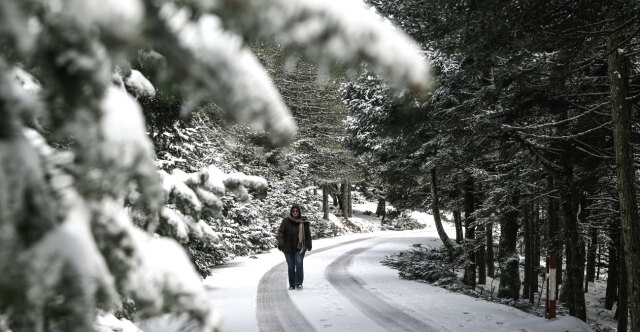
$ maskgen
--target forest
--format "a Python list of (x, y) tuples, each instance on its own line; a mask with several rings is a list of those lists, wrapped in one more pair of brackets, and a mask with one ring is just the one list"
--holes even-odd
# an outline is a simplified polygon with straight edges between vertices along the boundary
[[(336, 2), (317, 0), (105, 0), (99, 5), (89, 0), (4, 0), (0, 7), (0, 331), (103, 331), (96, 322), (112, 319), (131, 322), (168, 313), (185, 314), (204, 332), (222, 329), (202, 283), (215, 268), (236, 258), (273, 251), (278, 226), (294, 201), (312, 221), (314, 240), (369, 230), (352, 221), (354, 201), (377, 202), (376, 212), (385, 230), (414, 229), (408, 211), (430, 212), (443, 245), (438, 258), (449, 267), (463, 271), (459, 281), (470, 291), (496, 279), (498, 299), (537, 301), (551, 253), (555, 255), (558, 302), (568, 315), (589, 323), (585, 294), (593, 291), (596, 280), (606, 280), (605, 309), (614, 310), (618, 331), (640, 331), (640, 228), (635, 163), (639, 161), (640, 35), (640, 1), (513, 1), (353, 0)], [(455, 227), (455, 238), (443, 230), (448, 223)]]

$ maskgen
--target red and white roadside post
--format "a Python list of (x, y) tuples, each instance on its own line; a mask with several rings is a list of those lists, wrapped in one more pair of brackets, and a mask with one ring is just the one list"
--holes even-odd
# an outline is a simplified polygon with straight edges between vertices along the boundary
[(548, 319), (552, 319), (556, 317), (556, 307), (557, 291), (556, 293), (557, 285), (557, 280), (556, 276), (557, 266), (557, 256), (555, 253), (551, 253), (548, 258), (547, 267), (547, 280), (546, 303), (546, 308), (545, 317)]

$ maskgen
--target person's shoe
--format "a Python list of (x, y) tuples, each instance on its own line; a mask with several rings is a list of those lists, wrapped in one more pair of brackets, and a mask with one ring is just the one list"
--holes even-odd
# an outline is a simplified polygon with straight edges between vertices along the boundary
[(299, 290), (302, 290), (303, 287), (302, 284), (300, 284), (295, 287)]
[(289, 290), (293, 290), (296, 288), (292, 286), (291, 287), (290, 285)]

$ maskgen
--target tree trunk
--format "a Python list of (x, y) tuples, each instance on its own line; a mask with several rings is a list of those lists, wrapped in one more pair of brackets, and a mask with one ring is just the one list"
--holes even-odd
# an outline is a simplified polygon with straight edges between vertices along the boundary
[(599, 242), (597, 250), (597, 257), (596, 270), (596, 274), (595, 278), (596, 280), (600, 280), (600, 272), (602, 264), (602, 254), (603, 246), (601, 242), (599, 241), (597, 242)]
[(322, 203), (323, 215), (323, 219), (328, 220), (329, 220), (329, 215), (328, 190), (327, 185), (323, 185), (322, 188), (323, 199)]
[(453, 211), (454, 222), (456, 230), (456, 243), (461, 244), (463, 241), (463, 231), (461, 213), (458, 209)]
[(569, 310), (569, 314), (578, 318), (584, 321), (586, 320), (586, 306), (583, 288), (584, 274), (584, 265), (585, 255), (584, 244), (578, 233), (578, 214), (576, 194), (573, 182), (573, 172), (572, 167), (565, 159), (564, 166), (564, 173), (562, 177), (562, 182), (559, 187), (560, 203), (560, 210), (564, 223), (566, 247), (566, 257), (567, 277), (563, 285), (563, 296), (566, 297), (566, 305)]
[[(486, 242), (485, 235), (486, 237), (486, 226), (483, 222), (479, 224), (476, 224), (475, 235), (475, 242), (477, 250), (476, 253), (476, 261), (478, 277), (477, 278), (477, 283), (481, 285), (486, 285), (486, 278), (487, 274), (486, 269), (486, 252), (485, 248)], [(478, 201), (478, 196), (475, 192), (482, 192), (482, 185), (483, 184), (479, 183), (474, 191), (474, 201)], [(474, 202), (474, 205), (479, 205), (479, 202)]]
[(348, 218), (348, 184), (347, 179), (343, 180), (340, 186), (341, 195), (340, 200), (340, 207), (344, 218)]
[(381, 217), (382, 217), (381, 222), (381, 224), (384, 224), (385, 220), (386, 212), (386, 202), (385, 198), (379, 198), (376, 210), (376, 216)]
[[(584, 246), (588, 249), (585, 252), (585, 271), (583, 271), (584, 279), (584, 285), (583, 289), (584, 293), (588, 293), (588, 285), (589, 281), (593, 282), (595, 277), (595, 247), (591, 248), (593, 244), (594, 240), (592, 239), (594, 230), (596, 232), (595, 235), (597, 237), (597, 229), (591, 225), (589, 218), (588, 202), (586, 193), (581, 196), (579, 211), (578, 221), (582, 223), (586, 223), (588, 225), (587, 227), (589, 239), (589, 246), (586, 242)], [(596, 240), (596, 246), (597, 244), (597, 238)], [(590, 251), (593, 250), (593, 253)], [(591, 267), (588, 265), (591, 264)]]
[(533, 274), (534, 282), (532, 286), (533, 292), (536, 293), (538, 292), (538, 279), (540, 267), (540, 253), (541, 249), (540, 242), (540, 213), (539, 215), (540, 209), (538, 200), (536, 200), (534, 204), (533, 219), (533, 234), (534, 258), (532, 262), (533, 264)]
[(618, 189), (622, 228), (621, 226), (624, 246), (623, 255), (627, 273), (626, 277), (627, 281), (628, 306), (630, 314), (632, 331), (640, 331), (640, 224), (638, 218), (636, 195), (634, 182), (635, 178), (631, 141), (631, 104), (627, 99), (629, 95), (628, 90), (628, 57), (622, 54), (623, 50), (617, 46), (623, 36), (618, 33), (615, 33), (607, 39), (608, 61), (608, 68), (610, 83), (610, 92), (612, 103), (612, 109), (614, 148), (616, 159), (616, 165)]
[(619, 278), (618, 272), (619, 268), (619, 258), (622, 258), (618, 250), (621, 246), (620, 241), (621, 237), (620, 230), (619, 218), (613, 218), (609, 224), (609, 235), (610, 241), (608, 245), (608, 255), (607, 278), (607, 285), (605, 299), (605, 309), (612, 310), (614, 302), (616, 302), (618, 298)]
[(361, 182), (360, 186), (360, 190), (364, 197), (369, 197), (372, 195), (368, 192), (370, 191), (366, 188), (368, 188), (365, 182)]
[[(596, 255), (598, 246), (598, 229), (592, 225), (590, 227), (590, 238), (589, 242), (587, 258), (586, 277), (586, 281), (585, 286), (589, 282), (595, 282), (596, 259)], [(585, 292), (587, 292), (587, 287), (585, 287)]]
[(478, 277), (477, 284), (483, 285), (486, 284), (486, 271), (485, 246), (485, 242), (484, 236), (486, 235), (485, 226), (483, 225), (477, 225), (476, 232), (477, 236), (476, 237), (476, 247), (477, 249), (475, 257), (476, 257), (476, 264), (478, 268)]
[(341, 207), (342, 206), (340, 201), (341, 191), (337, 183), (333, 183), (329, 185), (328, 184), (329, 194), (332, 199), (334, 208), (335, 207)]
[(444, 229), (440, 218), (439, 201), (438, 193), (437, 191), (436, 172), (435, 168), (430, 169), (431, 181), (432, 206), (432, 210), (434, 220), (438, 234), (443, 244), (449, 253), (453, 253), (456, 248), (456, 244), (449, 238)]
[(464, 195), (463, 200), (464, 200), (465, 236), (466, 237), (465, 248), (467, 250), (468, 256), (465, 266), (463, 279), (463, 283), (475, 289), (476, 283), (476, 253), (474, 240), (475, 238), (475, 221), (472, 215), (475, 209), (474, 194), (474, 184), (472, 176), (468, 176), (464, 183)]
[(351, 181), (347, 181), (347, 206), (347, 213), (349, 218), (353, 217), (353, 211), (352, 192), (352, 186), (350, 182)]
[(492, 277), (490, 278), (495, 278), (494, 252), (493, 237), (493, 223), (488, 223), (486, 226), (486, 254), (487, 276)]
[[(557, 264), (556, 277), (556, 294), (558, 294), (559, 287), (562, 282), (563, 268), (563, 253), (562, 232), (559, 221), (558, 213), (557, 200), (550, 195), (548, 198), (547, 229), (547, 238), (549, 242), (549, 253), (556, 253), (557, 257), (556, 264)], [(553, 179), (549, 178), (548, 181), (548, 190), (551, 192), (554, 188)]]
[(500, 218), (500, 224), (501, 230), (500, 234), (499, 249), (500, 281), (499, 288), (497, 296), (503, 298), (510, 298), (516, 300), (519, 298), (520, 281), (519, 270), (519, 258), (516, 246), (517, 242), (518, 224), (518, 212), (515, 208), (519, 203), (519, 198), (516, 192), (510, 198), (510, 205), (512, 208), (504, 213)]
[(524, 206), (523, 226), (524, 230), (523, 235), (524, 241), (525, 255), (524, 283), (523, 281), (523, 298), (528, 298), (531, 304), (534, 300), (534, 285), (538, 283), (534, 275), (534, 259), (533, 226), (534, 222), (533, 215), (533, 206), (529, 203)]
[[(618, 273), (619, 277), (618, 302), (617, 309), (614, 317), (618, 320), (617, 331), (621, 331), (626, 332), (628, 325), (629, 303), (628, 285), (626, 260), (624, 258), (622, 254), (619, 258), (619, 269)], [(619, 242), (618, 252), (622, 253), (625, 246), (624, 243), (625, 240), (623, 235), (621, 234)], [(632, 328), (633, 332), (637, 331)]]
[(524, 254), (524, 276), (522, 284), (523, 287), (522, 292), (522, 298), (528, 298), (531, 280), (530, 275), (531, 253), (530, 234), (531, 232), (529, 218), (531, 217), (529, 204), (526, 204), (523, 208), (523, 217), (522, 221), (523, 229), (523, 245), (525, 253)]

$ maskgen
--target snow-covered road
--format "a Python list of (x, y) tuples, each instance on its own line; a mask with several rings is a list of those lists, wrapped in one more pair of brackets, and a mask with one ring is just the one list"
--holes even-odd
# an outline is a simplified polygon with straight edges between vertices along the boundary
[(370, 245), (353, 249), (341, 255), (335, 261), (328, 265), (325, 274), (326, 278), (332, 286), (336, 289), (370, 319), (372, 320), (385, 330), (390, 331), (429, 331), (437, 332), (443, 328), (436, 328), (437, 324), (427, 319), (414, 317), (411, 313), (410, 308), (406, 308), (401, 304), (396, 303), (374, 288), (370, 288), (362, 279), (350, 273), (349, 268), (352, 264), (354, 258), (379, 243), (377, 242)]
[(313, 251), (309, 252), (305, 259), (305, 276), (304, 289), (289, 291), (287, 287), (286, 265), (282, 254), (276, 250), (253, 258), (242, 257), (218, 268), (205, 282), (216, 305), (226, 331), (405, 331), (592, 331), (587, 325), (571, 317), (563, 317), (554, 321), (548, 321), (510, 307), (473, 298), (421, 283), (400, 279), (397, 271), (378, 263), (387, 255), (407, 249), (416, 243), (430, 247), (441, 245), (434, 228), (429, 224), (425, 230), (397, 232), (390, 231), (351, 235), (314, 241)]
[[(295, 330), (310, 331), (314, 328), (312, 325), (298, 309), (287, 292), (283, 292), (282, 276), (287, 274), (286, 262), (282, 262), (272, 268), (261, 278), (258, 286), (257, 301), (257, 313), (258, 325), (262, 331), (291, 331)], [(363, 238), (361, 239), (356, 239), (332, 245), (307, 253), (306, 257), (339, 247), (369, 239)]]

